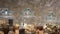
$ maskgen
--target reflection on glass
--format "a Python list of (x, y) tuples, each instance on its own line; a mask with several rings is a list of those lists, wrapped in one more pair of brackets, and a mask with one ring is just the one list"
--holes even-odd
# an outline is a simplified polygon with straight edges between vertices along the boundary
[(1, 12), (1, 17), (6, 18), (12, 18), (13, 16), (11, 15), (13, 15), (11, 11), (7, 8), (3, 8)]
[(22, 16), (26, 18), (29, 18), (34, 16), (33, 10), (32, 12), (30, 9), (31, 8), (29, 8), (25, 9), (22, 13)]
[(30, 24), (34, 22), (34, 12), (29, 9), (31, 8), (28, 8), (23, 11), (22, 12), (22, 13), (20, 17), (19, 16), (21, 24), (21, 28), (26, 28), (24, 27), (28, 24)]

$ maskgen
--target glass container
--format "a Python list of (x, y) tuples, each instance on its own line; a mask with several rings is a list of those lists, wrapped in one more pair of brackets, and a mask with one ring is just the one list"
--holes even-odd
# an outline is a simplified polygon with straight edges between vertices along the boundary
[(50, 11), (46, 17), (45, 19), (46, 23), (56, 24), (57, 22), (57, 18), (54, 12), (52, 11)]
[(14, 15), (13, 17), (13, 11), (12, 11), (7, 8), (2, 8), (2, 12), (1, 10), (0, 15), (1, 13), (0, 17), (9, 19), (13, 19)]
[(5, 21), (8, 21), (5, 23), (8, 23), (4, 25), (7, 25), (12, 26), (13, 24), (13, 22), (15, 18), (13, 15), (13, 11), (12, 11), (7, 8), (2, 8), (2, 11), (0, 13), (0, 18), (5, 19)]
[(29, 8), (26, 8), (23, 12), (22, 10), (21, 16), (19, 18), (21, 27), (24, 28), (29, 24), (33, 25), (31, 24), (33, 24), (35, 20), (35, 16), (33, 11)]

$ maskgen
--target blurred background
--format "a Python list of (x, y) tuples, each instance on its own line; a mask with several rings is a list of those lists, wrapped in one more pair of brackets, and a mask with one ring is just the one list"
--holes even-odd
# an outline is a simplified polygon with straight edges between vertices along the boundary
[[(26, 25), (28, 26), (29, 23), (30, 25), (34, 25), (34, 26), (42, 26), (43, 27), (43, 25), (45, 25), (49, 23), (50, 24), (51, 23), (51, 25), (55, 26), (54, 25), (56, 26), (55, 24), (59, 24), (60, 25), (60, 0), (0, 0), (0, 24), (6, 25), (6, 24), (9, 25), (10, 24), (11, 27), (13, 25), (14, 26), (13, 28), (15, 29), (15, 27), (16, 27), (16, 29), (19, 29), (20, 30), (20, 26), (22, 29), (26, 27)], [(18, 25), (15, 25), (18, 24)], [(26, 23), (28, 23), (26, 24)], [(17, 27), (16, 26), (17, 26)], [(45, 27), (45, 26), (44, 27)], [(18, 27), (19, 27), (19, 28)], [(31, 28), (31, 27), (30, 28)], [(33, 28), (33, 27), (32, 27)], [(10, 29), (11, 30), (11, 29)]]

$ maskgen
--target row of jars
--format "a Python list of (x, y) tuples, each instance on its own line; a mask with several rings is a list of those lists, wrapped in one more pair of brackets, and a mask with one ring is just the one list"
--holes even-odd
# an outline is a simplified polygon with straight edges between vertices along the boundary
[[(59, 23), (59, 20), (53, 11), (50, 11), (47, 16), (45, 16), (42, 20), (42, 17), (40, 15), (39, 17), (35, 16), (34, 11), (33, 11), (29, 8), (28, 8), (23, 11), (22, 12), (20, 16), (18, 17), (20, 18), (14, 18), (17, 17), (12, 15), (15, 13), (7, 8), (3, 8), (0, 12), (0, 18), (4, 19), (6, 19), (8, 21), (10, 19), (12, 19), (14, 21), (13, 25), (16, 24), (20, 24), (21, 26), (19, 27), (22, 27), (23, 25), (23, 27), (27, 25), (28, 24), (37, 24), (39, 27), (39, 25), (43, 25), (47, 23), (57, 24), (58, 23), (59, 25), (58, 21)], [(0, 20), (1, 20), (2, 19), (0, 19)], [(3, 22), (3, 21), (2, 20), (2, 22)]]

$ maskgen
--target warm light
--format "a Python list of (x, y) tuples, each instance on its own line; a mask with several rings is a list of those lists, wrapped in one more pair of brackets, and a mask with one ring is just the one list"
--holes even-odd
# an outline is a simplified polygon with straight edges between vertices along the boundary
[(46, 26), (45, 24), (43, 27), (44, 29), (48, 27)]
[(19, 24), (14, 25), (17, 27), (19, 27)]
[(27, 24), (25, 23), (21, 23), (20, 27), (21, 26), (20, 28), (26, 28), (27, 26)]

